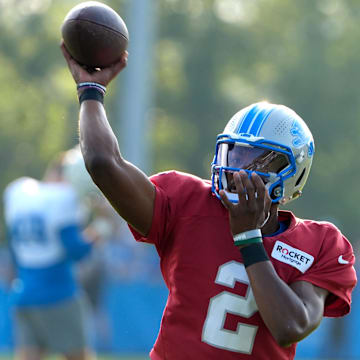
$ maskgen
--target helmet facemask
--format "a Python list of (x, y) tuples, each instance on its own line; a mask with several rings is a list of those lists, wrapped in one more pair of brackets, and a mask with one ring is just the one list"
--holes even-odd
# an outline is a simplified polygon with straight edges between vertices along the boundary
[(235, 137), (227, 135), (219, 135), (217, 140), (214, 160), (212, 164), (212, 190), (219, 199), (219, 191), (223, 189), (231, 202), (238, 203), (238, 197), (234, 183), (232, 174), (243, 169), (250, 177), (252, 172), (257, 173), (263, 180), (273, 202), (278, 203), (284, 195), (284, 181), (289, 177), (293, 176), (296, 171), (296, 164), (291, 149), (276, 143), (266, 141), (262, 138), (249, 137), (247, 134), (241, 134)]

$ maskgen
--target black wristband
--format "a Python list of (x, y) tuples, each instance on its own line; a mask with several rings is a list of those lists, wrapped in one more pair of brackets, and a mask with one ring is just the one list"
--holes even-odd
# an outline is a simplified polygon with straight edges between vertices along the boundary
[(79, 103), (81, 104), (83, 101), (88, 100), (95, 100), (101, 102), (103, 105), (104, 103), (104, 95), (102, 91), (101, 90), (94, 87), (88, 87), (90, 88), (85, 88), (81, 93), (79, 97)]
[(263, 243), (255, 243), (250, 245), (242, 247), (240, 251), (242, 255), (245, 268), (249, 266), (258, 262), (267, 261), (269, 261), (269, 258), (263, 245)]

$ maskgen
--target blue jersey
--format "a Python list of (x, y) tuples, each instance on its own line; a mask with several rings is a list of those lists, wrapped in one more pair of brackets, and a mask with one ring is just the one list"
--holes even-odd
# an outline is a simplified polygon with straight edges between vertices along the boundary
[(19, 306), (32, 306), (53, 304), (76, 295), (77, 287), (72, 268), (73, 262), (80, 259), (89, 253), (91, 246), (81, 235), (81, 221), (80, 210), (77, 197), (72, 187), (64, 183), (44, 183), (31, 178), (24, 177), (12, 182), (6, 189), (4, 195), (4, 207), (5, 219), (9, 235), (10, 245), (17, 271), (17, 277), (13, 286), (15, 303)]

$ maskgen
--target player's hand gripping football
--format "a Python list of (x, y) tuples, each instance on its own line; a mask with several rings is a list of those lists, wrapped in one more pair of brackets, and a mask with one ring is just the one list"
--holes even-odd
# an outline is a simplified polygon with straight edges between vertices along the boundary
[(233, 203), (228, 199), (224, 190), (221, 190), (219, 194), (224, 205), (228, 210), (231, 230), (234, 235), (250, 230), (259, 229), (263, 226), (269, 216), (270, 208), (272, 203), (265, 185), (260, 176), (253, 172), (249, 178), (248, 174), (245, 171), (233, 172), (233, 179), (239, 199), (239, 203)]
[(99, 71), (89, 72), (72, 58), (62, 41), (60, 47), (67, 63), (71, 73), (74, 79), (77, 84), (83, 82), (95, 82), (100, 84), (106, 87), (110, 82), (122, 69), (126, 67), (127, 64), (128, 52), (124, 51), (119, 61), (108, 67), (100, 69)]

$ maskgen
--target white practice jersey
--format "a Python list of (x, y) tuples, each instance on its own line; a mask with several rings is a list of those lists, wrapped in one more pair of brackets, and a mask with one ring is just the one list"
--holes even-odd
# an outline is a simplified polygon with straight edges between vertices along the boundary
[(64, 251), (63, 246), (58, 236), (58, 230), (65, 227), (69, 224), (80, 223), (80, 211), (76, 195), (71, 186), (63, 183), (44, 183), (31, 178), (24, 177), (17, 180), (10, 184), (7, 188), (4, 195), (5, 207), (5, 218), (10, 234), (12, 241), (12, 247), (17, 262), (19, 266), (29, 268), (41, 268), (50, 266), (63, 260), (64, 256)]

